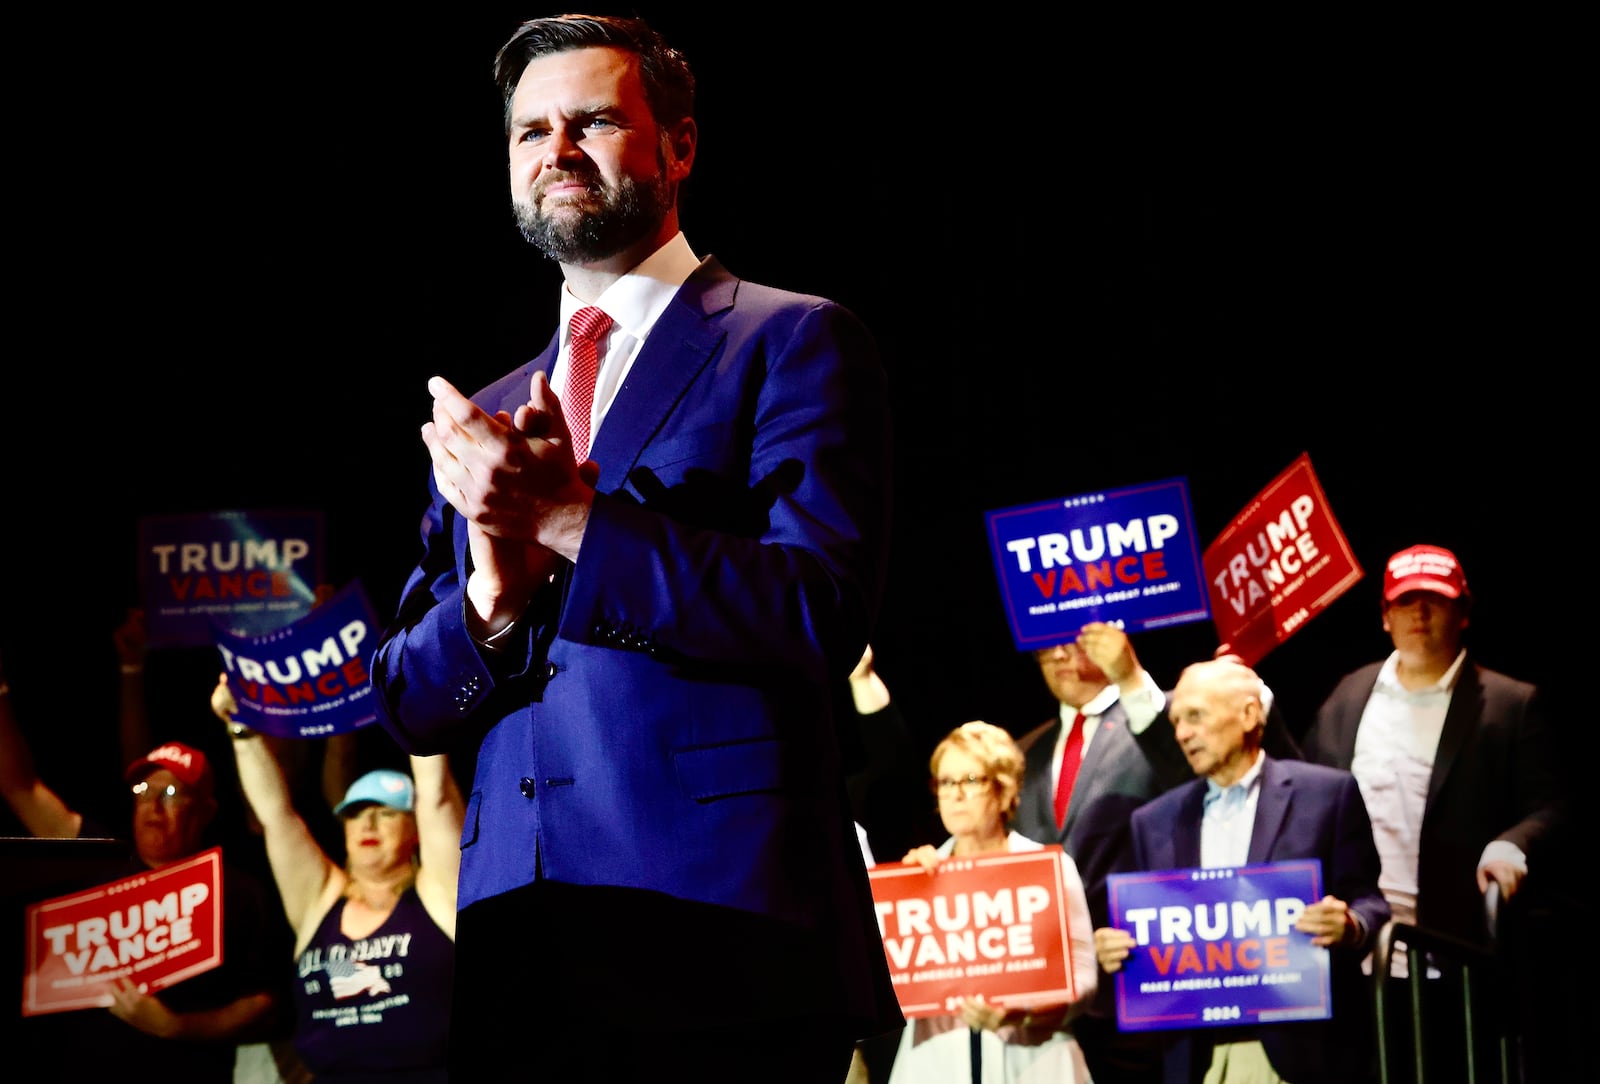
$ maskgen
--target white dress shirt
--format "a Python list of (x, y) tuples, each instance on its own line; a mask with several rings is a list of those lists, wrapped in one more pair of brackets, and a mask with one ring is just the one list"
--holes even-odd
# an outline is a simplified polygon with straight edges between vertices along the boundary
[[(1081, 707), (1060, 703), (1059, 712), (1062, 724), (1051, 758), (1051, 780), (1059, 782), (1060, 768), (1071, 727), (1079, 711), (1083, 713), (1083, 741), (1079, 751), (1085, 756), (1095, 735), (1100, 728), (1101, 716), (1120, 698), (1128, 718), (1130, 731), (1136, 735), (1142, 734), (1160, 715), (1165, 706), (1165, 695), (1148, 673), (1141, 670), (1144, 679), (1140, 688), (1123, 697), (1117, 684), (1109, 684), (1087, 703)], [(1055, 782), (1052, 782), (1052, 795), (1054, 799)]]
[[(681, 231), (632, 270), (612, 284), (593, 303), (612, 319), (596, 378), (590, 432), (591, 448), (597, 438), (602, 420), (621, 387), (648, 334), (684, 283), (700, 264)], [(561, 291), (559, 356), (551, 375), (552, 390), (563, 399), (567, 377), (571, 316), (588, 304), (575, 297), (564, 283)]]
[(1351, 770), (1357, 780), (1370, 817), (1381, 864), (1380, 888), (1390, 903), (1396, 922), (1415, 924), (1420, 832), (1430, 778), (1451, 695), (1465, 658), (1464, 650), (1436, 683), (1418, 690), (1407, 690), (1398, 679), (1398, 653), (1392, 653), (1383, 665), (1358, 725)]

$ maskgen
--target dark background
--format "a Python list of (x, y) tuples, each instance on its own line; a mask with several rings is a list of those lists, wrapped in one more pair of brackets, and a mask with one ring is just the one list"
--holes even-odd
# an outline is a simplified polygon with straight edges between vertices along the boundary
[[(1260, 665), (1298, 733), (1339, 675), (1388, 652), (1376, 603), (1384, 558), (1420, 540), (1455, 548), (1479, 600), (1469, 638), (1484, 663), (1547, 686), (1568, 766), (1587, 762), (1595, 746), (1574, 689), (1590, 594), (1588, 340), (1576, 309), (1592, 289), (1584, 145), (1593, 142), (1560, 26), (1504, 24), (1099, 24), (1007, 14), (901, 23), (827, 8), (772, 8), (747, 26), (700, 10), (640, 6), (697, 65), (701, 148), (682, 217), (691, 245), (744, 277), (836, 298), (858, 312), (878, 335), (893, 390), (897, 463), (893, 563), (876, 645), (880, 668), (911, 723), (919, 760), (952, 725), (981, 717), (1023, 733), (1054, 709), (1032, 660), (1012, 647), (982, 526), (985, 510), (1182, 475), (1203, 542), (1303, 451), (1368, 576)], [(385, 615), (419, 551), (430, 374), (474, 389), (541, 350), (553, 330), (559, 272), (517, 237), (509, 210), (492, 54), (530, 9), (418, 17), (224, 13), (217, 22), (160, 14), (109, 21), (37, 15), (17, 28), (13, 49), (42, 60), (47, 75), (14, 92), (5, 569), (0, 649), (46, 777), (83, 803), (114, 763), (115, 664), (109, 635), (134, 597), (138, 516), (233, 508), (322, 507), (333, 581), (359, 580)], [(158, 737), (215, 733), (205, 702), (216, 662), (162, 652), (149, 666)], [(1159, 682), (1216, 647), (1210, 624), (1139, 633), (1134, 644)]]

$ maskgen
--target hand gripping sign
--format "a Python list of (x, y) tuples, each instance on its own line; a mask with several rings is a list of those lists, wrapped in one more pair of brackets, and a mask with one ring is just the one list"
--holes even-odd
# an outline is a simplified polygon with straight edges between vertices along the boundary
[(1328, 1018), (1331, 1014), (1331, 984), (1328, 950), (1311, 944), (1311, 935), (1293, 929), (1306, 904), (1322, 897), (1321, 863), (1314, 858), (1231, 868), (1197, 868), (1110, 875), (1107, 880), (1111, 924), (1133, 934), (1136, 944), (1115, 977), (1117, 1021), (1121, 1030), (1136, 1031)]
[(153, 992), (222, 964), (222, 899), (221, 848), (214, 847), (191, 858), (90, 889), (26, 906), (27, 969), (24, 978), (22, 1014), (27, 1016), (112, 1005), (115, 980), (125, 977)]

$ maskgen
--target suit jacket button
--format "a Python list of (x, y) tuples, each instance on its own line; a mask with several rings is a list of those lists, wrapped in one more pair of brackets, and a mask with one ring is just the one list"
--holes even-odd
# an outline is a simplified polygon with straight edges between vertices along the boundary
[(558, 669), (556, 664), (552, 662), (547, 662), (545, 672), (547, 681), (552, 679), (557, 675)]
[(535, 797), (535, 781), (530, 777), (522, 777), (519, 782), (519, 788), (523, 796), (530, 799)]

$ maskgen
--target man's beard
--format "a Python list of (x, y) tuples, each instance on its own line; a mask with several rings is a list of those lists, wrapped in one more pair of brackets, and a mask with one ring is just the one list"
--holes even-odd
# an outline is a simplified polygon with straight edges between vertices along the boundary
[(541, 191), (535, 191), (530, 202), (514, 201), (513, 207), (520, 230), (524, 237), (549, 257), (561, 263), (583, 264), (608, 259), (653, 233), (671, 208), (673, 199), (663, 172), (645, 180), (623, 177), (615, 191), (607, 190), (597, 177), (590, 183), (590, 196), (601, 200), (601, 208), (595, 213), (546, 215), (538, 209)]

